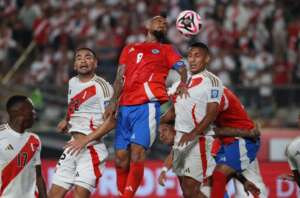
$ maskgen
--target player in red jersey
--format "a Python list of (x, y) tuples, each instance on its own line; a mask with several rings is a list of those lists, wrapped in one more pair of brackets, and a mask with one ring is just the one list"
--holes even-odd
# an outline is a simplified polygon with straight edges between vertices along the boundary
[(119, 105), (117, 116), (117, 123), (115, 137), (117, 184), (120, 195), (125, 198), (133, 197), (143, 178), (144, 167), (144, 163), (146, 156), (146, 150), (150, 148), (155, 138), (160, 116), (160, 104), (168, 100), (165, 84), (165, 80), (170, 69), (175, 69), (181, 75), (181, 84), (177, 91), (181, 94), (186, 94), (186, 87), (187, 71), (182, 58), (170, 44), (163, 44), (167, 29), (167, 22), (165, 17), (161, 16), (155, 16), (149, 22), (147, 28), (148, 29), (146, 42), (130, 44), (124, 47), (119, 60), (119, 65), (115, 82), (114, 83), (114, 94), (105, 114), (107, 116), (115, 113), (117, 105)]
[(35, 111), (31, 101), (26, 96), (17, 95), (10, 97), (6, 105), (6, 108), (9, 116), (9, 120), (7, 124), (0, 125), (0, 197), (7, 198), (46, 198), (46, 187), (41, 171), (41, 162), (40, 158), (41, 146), (41, 142), (37, 135), (26, 131), (27, 129), (31, 128), (34, 123), (35, 117)]
[[(221, 146), (216, 155), (216, 159), (217, 165), (213, 173), (212, 187), (211, 196), (213, 198), (223, 198), (225, 193), (226, 184), (235, 172), (241, 172), (247, 169), (252, 161), (254, 161), (259, 148), (260, 143), (259, 138), (249, 138), (227, 137), (220, 137)], [(243, 106), (237, 97), (228, 89), (224, 87), (224, 94), (222, 98), (221, 103), (219, 107), (219, 113), (215, 121), (215, 125), (219, 128), (221, 128), (224, 133), (227, 130), (244, 131), (249, 132), (256, 127), (253, 122), (249, 117)]]

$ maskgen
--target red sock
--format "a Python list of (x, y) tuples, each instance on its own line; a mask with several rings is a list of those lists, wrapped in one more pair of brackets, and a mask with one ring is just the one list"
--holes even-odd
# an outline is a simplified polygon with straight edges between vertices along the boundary
[(125, 186), (127, 181), (128, 173), (129, 175), (129, 170), (125, 170), (119, 167), (116, 167), (117, 180), (117, 184), (118, 190), (121, 195), (124, 193)]
[(213, 172), (212, 181), (211, 198), (224, 198), (224, 195), (226, 190), (226, 186), (227, 180), (226, 175), (219, 171), (215, 171)]
[(130, 169), (126, 185), (123, 196), (123, 198), (130, 198), (134, 197), (135, 193), (142, 181), (144, 173), (144, 162), (131, 162), (130, 167)]

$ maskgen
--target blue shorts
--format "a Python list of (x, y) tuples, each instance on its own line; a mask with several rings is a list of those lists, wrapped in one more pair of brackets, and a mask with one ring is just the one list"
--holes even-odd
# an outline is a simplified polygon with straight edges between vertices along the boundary
[(241, 172), (247, 168), (251, 162), (255, 159), (260, 146), (260, 142), (259, 139), (255, 141), (248, 139), (240, 138), (230, 144), (223, 144), (217, 154), (216, 159), (216, 163), (219, 164), (224, 164), (232, 168), (237, 172)]
[(115, 149), (118, 150), (128, 149), (129, 145), (133, 143), (134, 144), (142, 145), (145, 149), (149, 149), (155, 140), (160, 120), (160, 102), (151, 102), (140, 105), (126, 106), (120, 106), (119, 109), (117, 119), (117, 124), (115, 134)]

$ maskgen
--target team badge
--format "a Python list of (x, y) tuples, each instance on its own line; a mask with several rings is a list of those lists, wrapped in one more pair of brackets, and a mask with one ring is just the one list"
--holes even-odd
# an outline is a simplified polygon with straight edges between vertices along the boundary
[(131, 47), (128, 53), (133, 52), (135, 50), (134, 47)]
[(109, 105), (110, 101), (108, 100), (106, 101), (104, 101), (104, 106), (107, 107)]
[(214, 89), (212, 90), (211, 91), (211, 98), (217, 98), (219, 95), (219, 90)]
[(155, 54), (159, 54), (161, 52), (157, 49), (152, 49), (152, 53)]

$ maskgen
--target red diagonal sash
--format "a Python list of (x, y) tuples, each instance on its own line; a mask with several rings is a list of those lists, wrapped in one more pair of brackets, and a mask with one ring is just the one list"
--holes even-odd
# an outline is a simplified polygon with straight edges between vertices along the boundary
[(16, 156), (6, 165), (2, 171), (1, 182), (2, 180), (2, 185), (0, 189), (0, 196), (1, 196), (6, 188), (9, 184), (23, 169), (31, 160), (36, 152), (40, 144), (38, 139), (32, 135), (28, 138), (28, 140)]
[(95, 85), (88, 87), (80, 92), (72, 98), (71, 99), (70, 103), (68, 104), (68, 108), (67, 119), (69, 120), (70, 117), (80, 106), (82, 104), (90, 98), (96, 95), (96, 89)]

